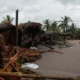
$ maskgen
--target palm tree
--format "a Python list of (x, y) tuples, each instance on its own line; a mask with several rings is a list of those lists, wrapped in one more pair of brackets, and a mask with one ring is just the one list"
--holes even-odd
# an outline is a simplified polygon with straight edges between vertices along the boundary
[(44, 22), (44, 26), (43, 29), (50, 30), (51, 30), (51, 21), (48, 19), (44, 20), (46, 21), (42, 21)]
[(8, 14), (5, 18), (4, 16), (4, 21), (3, 19), (2, 23), (12, 24), (12, 22), (14, 18), (11, 18)]
[(76, 34), (76, 30), (77, 30), (76, 26), (73, 22), (70, 27), (67, 31), (68, 32), (75, 34)]
[(57, 31), (55, 32), (60, 32), (60, 29), (59, 29), (57, 21), (53, 21), (51, 25), (52, 30)]
[(51, 25), (51, 28), (55, 31), (56, 31), (57, 25), (57, 21), (53, 21)]
[(67, 16), (61, 17), (62, 20), (58, 21), (61, 22), (59, 26), (62, 30), (64, 32), (66, 32), (69, 27), (69, 24), (67, 23), (72, 22), (71, 18)]

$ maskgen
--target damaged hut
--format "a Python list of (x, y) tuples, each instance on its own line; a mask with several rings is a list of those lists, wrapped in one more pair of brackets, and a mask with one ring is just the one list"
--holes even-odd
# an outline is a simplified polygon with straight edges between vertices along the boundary
[(68, 39), (70, 39), (70, 37), (74, 36), (70, 33), (60, 33), (53, 31), (45, 31), (41, 39), (41, 41), (46, 43), (47, 44), (65, 44), (65, 40)]
[[(29, 47), (33, 46), (37, 46), (39, 41), (40, 41), (40, 38), (42, 30), (42, 28), (41, 30), (42, 24), (34, 22), (27, 22), (29, 23), (25, 23), (18, 26), (18, 45), (21, 46), (19, 45)], [(4, 38), (6, 45), (15, 45), (16, 41), (15, 43), (16, 39), (16, 27), (15, 26), (11, 24), (1, 23), (0, 26), (0, 35), (1, 33), (4, 37)]]
[[(0, 37), (1, 41), (3, 36), (3, 41), (1, 42), (2, 46), (2, 48), (7, 49), (7, 48), (3, 46), (6, 46), (8, 47), (8, 56), (9, 58), (9, 53), (11, 57), (10, 50), (11, 52), (14, 48), (16, 41), (16, 27), (14, 25), (10, 24), (2, 24), (4, 23), (0, 24), (0, 31), (1, 39)], [(25, 48), (19, 48), (19, 51), (22, 51), (19, 53), (22, 53), (26, 56), (24, 57), (20, 56), (20, 59), (24, 59), (24, 61), (30, 62), (31, 61), (35, 61), (39, 55), (38, 53), (40, 53), (38, 51)], [(20, 43), (21, 45), (22, 32), (21, 33), (22, 29), (22, 28), (19, 27), (18, 30), (18, 47)], [(5, 53), (7, 53), (6, 51)], [(23, 31), (23, 33), (24, 33), (24, 32)], [(28, 39), (28, 38), (27, 37), (27, 39)], [(14, 53), (15, 53), (15, 52), (14, 51)]]
[(33, 22), (30, 22), (22, 24), (21, 33), (22, 31), (22, 40), (21, 38), (22, 42), (21, 40), (22, 43), (20, 43), (24, 46), (29, 47), (33, 46), (37, 46), (37, 45), (40, 40), (40, 35), (42, 34), (40, 34), (42, 30), (41, 31), (42, 24)]
[(15, 45), (15, 42), (16, 38), (15, 40), (16, 36), (15, 38), (16, 33), (16, 29), (14, 25), (5, 23), (1, 23), (0, 26), (0, 35), (1, 33), (4, 37), (4, 40), (7, 46), (8, 45)]

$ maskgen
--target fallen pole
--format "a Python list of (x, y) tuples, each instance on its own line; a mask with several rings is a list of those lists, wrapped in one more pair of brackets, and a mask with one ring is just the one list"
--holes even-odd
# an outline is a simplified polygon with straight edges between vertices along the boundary
[(28, 74), (24, 74), (17, 72), (19, 73), (6, 72), (0, 72), (0, 76), (3, 77), (14, 77), (27, 78), (32, 78), (45, 79), (51, 79), (64, 80), (77, 80), (75, 78), (67, 77), (59, 77), (47, 76), (38, 75)]
[(1, 71), (3, 72), (4, 71), (8, 68), (8, 66), (14, 62), (18, 57), (18, 53), (16, 53), (10, 60), (4, 67)]
[(62, 52), (51, 49), (49, 50), (42, 51), (39, 53), (50, 52), (54, 52), (58, 53), (63, 54)]
[(41, 43), (39, 43), (51, 49), (55, 49), (54, 48), (48, 45)]

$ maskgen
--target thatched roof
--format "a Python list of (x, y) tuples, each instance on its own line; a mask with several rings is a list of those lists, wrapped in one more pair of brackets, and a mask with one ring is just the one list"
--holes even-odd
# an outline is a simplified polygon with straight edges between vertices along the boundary
[(72, 36), (74, 34), (68, 33), (59, 33), (55, 31), (47, 31), (43, 34), (45, 35), (49, 35), (58, 36)]
[(61, 33), (58, 35), (63, 36), (72, 36), (74, 34), (70, 33)]
[(46, 35), (51, 34), (57, 34), (57, 32), (56, 31), (48, 30), (50, 31), (45, 31), (44, 35), (45, 34), (48, 34)]
[(31, 34), (29, 33), (34, 34), (36, 34), (40, 32), (41, 30), (42, 24), (34, 22), (27, 22), (29, 23), (25, 23), (21, 25), (22, 27), (23, 28), (20, 27), (22, 31), (23, 32), (29, 34), (27, 33)]
[(24, 28), (35, 27), (33, 28), (37, 27), (40, 27), (41, 29), (42, 25), (42, 24), (34, 22), (28, 22), (26, 23), (21, 23), (18, 28), (20, 29)]
[(3, 32), (7, 31), (15, 27), (14, 25), (10, 24), (1, 23), (0, 26), (0, 33)]
[(34, 22), (27, 22), (29, 23), (25, 23), (21, 26), (23, 26), (27, 28), (31, 27), (35, 28), (36, 27), (40, 27), (41, 29), (42, 25), (42, 24)]

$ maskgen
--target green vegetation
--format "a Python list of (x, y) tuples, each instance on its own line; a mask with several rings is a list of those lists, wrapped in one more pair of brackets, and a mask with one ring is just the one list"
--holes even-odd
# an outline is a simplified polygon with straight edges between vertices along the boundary
[(48, 19), (44, 20), (46, 21), (42, 21), (44, 22), (44, 26), (43, 29), (50, 30), (51, 30), (51, 21)]
[(4, 17), (2, 23), (11, 24), (12, 24), (12, 22), (14, 18), (10, 18), (12, 17), (10, 15), (6, 15), (8, 16)]
[(44, 24), (43, 29), (47, 30), (45, 31), (51, 30), (61, 33), (72, 33), (73, 35), (76, 39), (80, 39), (80, 28), (77, 27), (70, 17), (66, 16), (60, 18), (62, 19), (58, 21), (52, 21), (48, 19), (44, 20)]
[[(80, 28), (77, 27), (70, 17), (66, 16), (62, 17), (61, 18), (59, 21), (54, 21), (56, 20), (52, 21), (49, 19), (45, 19), (43, 22), (43, 29), (47, 31), (50, 30), (57, 31), (55, 32), (62, 33), (71, 33), (77, 38), (75, 39), (80, 39)], [(5, 16), (7, 17), (4, 17), (2, 22), (0, 23), (12, 24), (12, 22), (14, 18), (9, 15)], [(20, 23), (20, 25), (21, 25), (21, 24)]]

